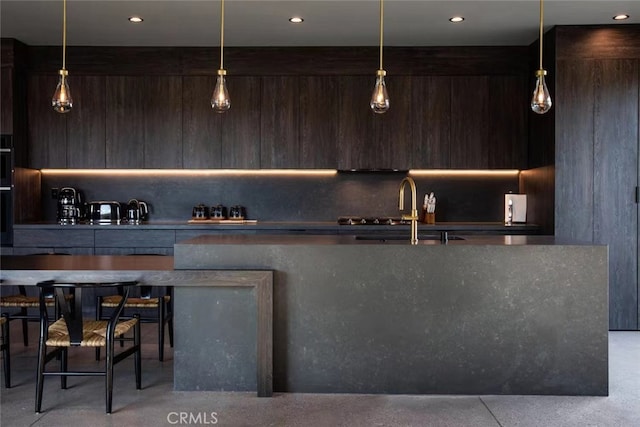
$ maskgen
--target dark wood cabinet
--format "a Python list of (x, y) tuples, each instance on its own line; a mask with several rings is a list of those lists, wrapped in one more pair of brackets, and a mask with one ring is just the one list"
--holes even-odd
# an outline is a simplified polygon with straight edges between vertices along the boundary
[(67, 113), (67, 168), (106, 168), (105, 139), (105, 93), (106, 89), (105, 76), (78, 76), (70, 79), (71, 91), (74, 102), (74, 106), (71, 112)]
[(144, 136), (145, 124), (144, 107), (145, 103), (143, 87), (145, 77), (119, 76), (106, 76), (106, 168), (144, 168)]
[(222, 168), (221, 157), (222, 122), (223, 115), (215, 113), (211, 106), (210, 100), (215, 82), (214, 76), (185, 76), (183, 80), (183, 98), (182, 103), (183, 107), (182, 114), (183, 123), (182, 134), (182, 155), (184, 168)]
[[(143, 78), (142, 88), (144, 104), (144, 168), (182, 168), (182, 105), (183, 99), (182, 76), (148, 76)], [(209, 97), (205, 94), (201, 95), (205, 100)]]
[(13, 108), (14, 66), (5, 66), (3, 63), (0, 69), (0, 93), (2, 94), (0, 108), (0, 134), (13, 134)]
[[(390, 100), (390, 109), (384, 114), (374, 114), (366, 104), (363, 108), (372, 114), (374, 123), (374, 139), (372, 148), (376, 156), (374, 167), (386, 169), (408, 169), (412, 167), (412, 142), (413, 138), (412, 115), (412, 76), (387, 76), (386, 82)], [(373, 82), (370, 90), (373, 91)]]
[(450, 168), (451, 129), (451, 78), (447, 76), (437, 76), (425, 77), (415, 76), (412, 80), (412, 106), (411, 110), (412, 124), (412, 168)]
[(338, 169), (376, 168), (378, 155), (375, 149), (375, 138), (374, 115), (369, 106), (370, 101), (375, 81), (375, 76), (341, 76), (339, 82), (338, 109), (339, 113), (338, 128)]
[(262, 77), (262, 92), (260, 121), (261, 127), (260, 150), (260, 167), (265, 168), (300, 168), (299, 111), (299, 79), (295, 76)]
[(638, 153), (639, 141), (638, 127), (640, 123), (638, 88), (638, 60), (599, 60), (594, 65), (595, 88), (593, 110), (594, 137), (593, 142), (593, 188), (594, 192), (593, 215), (593, 242), (609, 244), (610, 323), (614, 329), (638, 329), (638, 265), (639, 261), (638, 246), (638, 206), (635, 193), (639, 175)]
[[(32, 168), (67, 168), (67, 127), (68, 115), (73, 113), (59, 114), (52, 109), (51, 100), (59, 78), (55, 75), (31, 75), (27, 81), (28, 135), (29, 146), (28, 155), (28, 165)], [(70, 87), (72, 97), (75, 96), (73, 86)], [(73, 80), (69, 79), (70, 86)]]
[(331, 76), (302, 76), (299, 83), (300, 97), (300, 122), (299, 135), (301, 151), (300, 168), (325, 168), (336, 169), (338, 164), (338, 133), (339, 111), (337, 107), (339, 86), (338, 78)]
[(489, 98), (489, 78), (485, 76), (469, 76), (459, 77), (451, 77), (451, 130), (450, 167), (458, 169), (485, 169), (489, 167), (489, 141), (491, 124), (488, 120), (490, 107)]
[(182, 78), (173, 76), (108, 76), (106, 95), (106, 163), (108, 168), (182, 168)]
[(638, 296), (640, 282), (638, 245), (640, 241), (639, 221), (640, 207), (637, 198), (637, 188), (640, 182), (640, 47), (637, 35), (618, 33), (616, 37), (603, 38), (608, 42), (593, 44), (594, 30), (584, 28), (556, 30), (556, 92), (554, 96), (555, 122), (555, 233), (557, 237), (609, 245), (609, 313), (610, 329), (633, 330), (640, 328), (640, 303)]
[[(260, 77), (242, 76), (228, 76), (227, 83), (231, 100), (231, 107), (227, 112), (217, 115), (221, 116), (222, 127), (221, 164), (223, 168), (257, 169), (261, 167), (260, 161), (261, 119), (261, 93), (262, 83)], [(212, 85), (210, 92), (214, 91)]]
[(528, 145), (522, 141), (527, 141), (528, 134), (527, 127), (527, 119), (530, 108), (530, 94), (534, 87), (528, 88), (527, 82), (530, 80), (522, 76), (490, 76), (488, 80), (489, 90), (489, 101), (487, 121), (490, 125), (487, 144), (488, 150), (488, 169), (527, 169), (527, 160), (526, 155)]

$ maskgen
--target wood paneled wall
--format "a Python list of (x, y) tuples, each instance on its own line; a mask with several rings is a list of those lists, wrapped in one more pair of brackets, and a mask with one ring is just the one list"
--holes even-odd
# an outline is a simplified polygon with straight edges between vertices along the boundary
[(639, 328), (640, 303), (638, 299), (639, 279), (639, 231), (640, 206), (636, 199), (636, 188), (640, 183), (640, 25), (584, 28), (562, 27), (556, 30), (556, 67), (555, 156), (556, 161), (555, 208), (555, 236), (609, 245), (610, 329), (635, 330)]

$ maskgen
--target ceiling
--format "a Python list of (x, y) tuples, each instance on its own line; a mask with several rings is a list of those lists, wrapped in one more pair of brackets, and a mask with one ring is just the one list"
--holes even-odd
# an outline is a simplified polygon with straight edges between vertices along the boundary
[[(323, 0), (273, 1), (225, 0), (225, 46), (369, 46), (379, 44), (379, 0)], [(134, 0), (67, 0), (68, 28), (67, 45), (102, 46), (219, 46), (220, 0), (172, 0), (168, 1)], [(425, 0), (387, 0), (384, 4), (384, 44), (388, 46), (445, 46), (528, 45), (538, 38), (539, 0), (460, 1), (456, 0), (437, 1)], [(60, 45), (62, 36), (62, 0), (1, 0), (0, 5), (0, 36), (17, 39), (29, 45)], [(545, 30), (555, 25), (624, 24), (640, 23), (640, 0), (545, 0)], [(295, 14), (304, 17), (303, 24), (291, 24), (287, 19)], [(134, 14), (144, 18), (144, 22), (134, 25), (126, 19)], [(630, 14), (630, 19), (616, 22), (611, 18), (618, 13)], [(455, 15), (465, 16), (465, 22), (453, 24), (447, 19)]]

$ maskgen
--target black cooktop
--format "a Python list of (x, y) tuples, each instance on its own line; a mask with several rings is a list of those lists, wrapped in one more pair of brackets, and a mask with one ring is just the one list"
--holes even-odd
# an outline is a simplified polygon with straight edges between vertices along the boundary
[(338, 224), (341, 225), (399, 225), (410, 224), (410, 221), (401, 219), (400, 217), (373, 217), (351, 216), (344, 216), (338, 218)]

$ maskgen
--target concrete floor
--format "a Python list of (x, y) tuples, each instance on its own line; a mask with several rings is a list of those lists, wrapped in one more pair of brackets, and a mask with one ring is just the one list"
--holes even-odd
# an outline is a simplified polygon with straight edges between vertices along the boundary
[[(34, 414), (36, 348), (37, 329), (33, 329), (29, 348), (22, 345), (19, 322), (12, 322), (12, 389), (0, 389), (0, 427), (36, 426), (57, 427), (139, 426), (204, 425), (239, 426), (428, 426), (474, 427), (495, 426), (534, 426), (555, 427), (568, 426), (637, 427), (640, 423), (640, 332), (610, 332), (610, 395), (606, 397), (541, 396), (458, 396), (392, 395), (308, 394), (277, 393), (271, 398), (257, 398), (254, 393), (220, 392), (176, 392), (172, 390), (173, 361), (171, 349), (167, 348), (164, 362), (158, 362), (154, 325), (143, 324), (143, 390), (135, 390), (132, 360), (127, 360), (116, 366), (113, 414), (104, 413), (104, 379), (94, 377), (70, 378), (68, 390), (60, 390), (58, 378), (46, 378), (42, 413)], [(84, 349), (70, 359), (70, 364), (94, 365), (93, 350)]]

